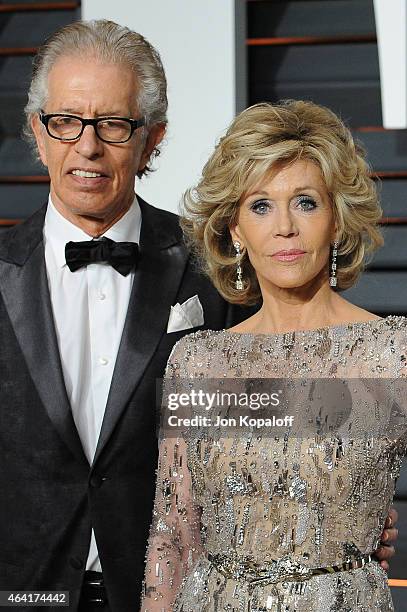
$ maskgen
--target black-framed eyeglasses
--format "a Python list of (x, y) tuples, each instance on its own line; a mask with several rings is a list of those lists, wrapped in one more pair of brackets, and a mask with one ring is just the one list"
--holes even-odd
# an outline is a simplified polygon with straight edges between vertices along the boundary
[(106, 117), (85, 119), (74, 115), (58, 113), (50, 114), (45, 114), (42, 110), (39, 114), (40, 120), (46, 128), (48, 134), (53, 138), (64, 141), (73, 141), (79, 139), (87, 125), (92, 125), (98, 138), (104, 142), (115, 144), (127, 142), (132, 136), (134, 131), (145, 124), (145, 118), (137, 119), (138, 120), (121, 117)]

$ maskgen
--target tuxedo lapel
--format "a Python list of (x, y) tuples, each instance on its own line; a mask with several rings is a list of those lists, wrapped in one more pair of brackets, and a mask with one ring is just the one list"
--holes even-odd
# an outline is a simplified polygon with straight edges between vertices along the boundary
[(123, 332), (95, 457), (96, 461), (133, 393), (140, 382), (162, 336), (166, 331), (170, 308), (174, 302), (184, 271), (188, 256), (187, 251), (182, 241), (182, 235), (179, 227), (174, 232), (174, 221), (169, 225), (167, 214), (150, 206), (138, 198), (142, 213), (142, 220), (140, 242), (140, 260), (135, 276)]
[(50, 300), (45, 264), (42, 234), (46, 206), (26, 222), (9, 231), (0, 244), (0, 291), (16, 336), (26, 361), (32, 379), (49, 416), (60, 436), (75, 455), (86, 461), (78, 434), (73, 419), (64, 383)]

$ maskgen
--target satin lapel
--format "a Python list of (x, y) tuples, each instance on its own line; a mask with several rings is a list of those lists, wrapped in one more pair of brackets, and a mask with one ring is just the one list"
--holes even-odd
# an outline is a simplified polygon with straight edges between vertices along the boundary
[(94, 461), (96, 461), (133, 393), (140, 382), (149, 362), (153, 356), (161, 337), (166, 331), (171, 306), (174, 302), (184, 271), (187, 259), (187, 252), (180, 240), (180, 236), (175, 236), (157, 222), (153, 208), (140, 201), (142, 212), (142, 225), (140, 243), (140, 261), (135, 276), (125, 324), (116, 363), (103, 422)]
[(52, 312), (45, 266), (44, 251), (42, 239), (42, 224), (35, 233), (33, 225), (42, 217), (37, 213), (35, 222), (25, 224), (15, 229), (5, 258), (3, 242), (3, 252), (0, 251), (0, 290), (18, 341), (26, 361), (30, 374), (50, 418), (62, 439), (76, 456), (86, 460), (73, 419), (64, 383)]

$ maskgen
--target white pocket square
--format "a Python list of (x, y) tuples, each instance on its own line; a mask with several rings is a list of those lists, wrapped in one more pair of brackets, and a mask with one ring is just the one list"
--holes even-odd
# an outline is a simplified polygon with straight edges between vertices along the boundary
[(170, 333), (184, 330), (200, 326), (204, 324), (203, 308), (199, 299), (198, 295), (194, 295), (182, 304), (178, 303), (171, 307), (170, 314), (167, 326), (167, 333)]

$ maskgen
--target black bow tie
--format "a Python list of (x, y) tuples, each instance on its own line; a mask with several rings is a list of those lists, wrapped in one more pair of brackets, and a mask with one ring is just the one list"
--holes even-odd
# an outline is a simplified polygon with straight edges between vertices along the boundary
[(78, 242), (68, 242), (65, 247), (65, 254), (66, 262), (71, 272), (73, 272), (91, 263), (106, 262), (108, 263), (123, 276), (127, 276), (131, 270), (135, 268), (137, 264), (139, 253), (137, 243), (127, 242), (116, 242), (108, 238), (104, 237), (99, 240), (94, 240)]

